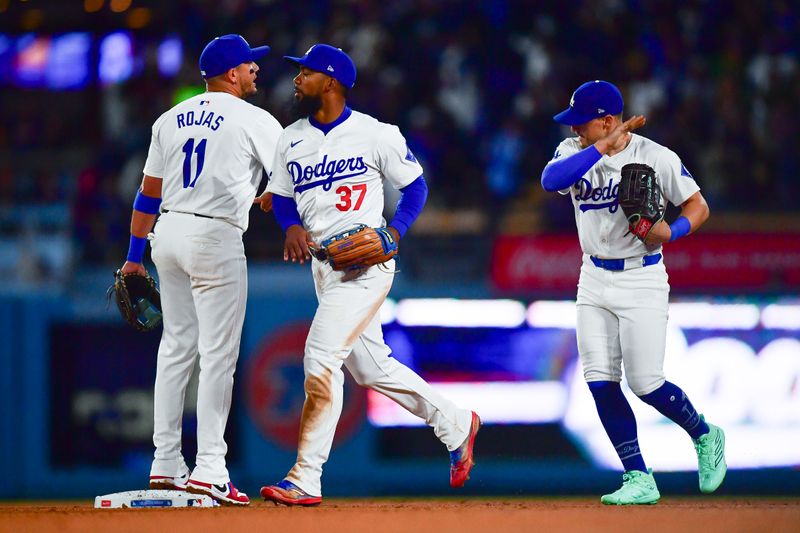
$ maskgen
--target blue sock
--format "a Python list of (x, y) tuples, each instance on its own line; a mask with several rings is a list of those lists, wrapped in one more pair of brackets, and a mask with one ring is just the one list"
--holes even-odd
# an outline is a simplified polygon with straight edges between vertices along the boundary
[(647, 473), (647, 468), (640, 452), (637, 433), (636, 420), (629, 404), (622, 392), (619, 383), (607, 381), (587, 382), (591, 392), (594, 398), (599, 417), (606, 432), (617, 452), (623, 465), (625, 471), (639, 470)]
[(683, 428), (692, 438), (696, 439), (709, 432), (709, 427), (700, 417), (685, 393), (678, 386), (666, 381), (663, 385), (654, 391), (639, 398), (652, 406), (662, 414)]

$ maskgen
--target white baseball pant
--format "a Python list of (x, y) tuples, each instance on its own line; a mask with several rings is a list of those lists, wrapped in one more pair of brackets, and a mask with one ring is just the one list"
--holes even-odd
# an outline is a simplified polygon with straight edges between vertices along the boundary
[(667, 275), (663, 261), (653, 265), (620, 271), (609, 271), (595, 266), (585, 254), (578, 285), (577, 304), (577, 341), (586, 381), (621, 381), (623, 363), (627, 381), (632, 391), (639, 396), (653, 392), (665, 382), (663, 366), (665, 352), (669, 288)]
[(185, 392), (198, 353), (200, 370), (197, 397), (197, 431), (198, 451), (192, 479), (213, 484), (222, 484), (230, 481), (225, 460), (227, 449), (224, 433), (230, 408), (234, 373), (238, 357), (247, 296), (247, 273), (241, 229), (224, 221), (170, 211), (161, 215), (154, 231), (156, 237), (151, 241), (152, 255), (159, 277), (163, 316), (163, 332), (158, 354), (154, 399), (154, 444), (156, 448), (150, 475), (179, 476), (188, 471), (181, 450), (181, 429)]
[(302, 415), (297, 461), (286, 478), (311, 495), (321, 495), (322, 468), (328, 458), (342, 406), (344, 376), (341, 368), (343, 363), (359, 384), (382, 393), (425, 421), (434, 431), (439, 440), (451, 451), (463, 443), (471, 426), (471, 411), (459, 408), (435, 390), (417, 374), (390, 356), (391, 350), (384, 342), (379, 311), (392, 285), (395, 265), (393, 260), (371, 268), (361, 276), (351, 281), (342, 281), (343, 274), (332, 269), (329, 264), (312, 259), (312, 270), (319, 305), (307, 338), (304, 357), (305, 385), (306, 396)]

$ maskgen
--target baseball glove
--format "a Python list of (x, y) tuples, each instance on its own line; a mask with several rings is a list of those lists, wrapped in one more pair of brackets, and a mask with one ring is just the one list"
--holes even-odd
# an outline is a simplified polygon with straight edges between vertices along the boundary
[(398, 248), (396, 239), (386, 227), (374, 228), (361, 224), (352, 229), (336, 235), (322, 242), (322, 250), (324, 258), (328, 260), (334, 270), (344, 271), (360, 269), (385, 262), (393, 258), (397, 253)]
[(630, 232), (643, 242), (654, 226), (664, 218), (664, 210), (661, 204), (661, 192), (654, 169), (645, 164), (631, 163), (623, 166), (621, 170), (621, 179), (619, 191), (619, 203), (628, 221)]
[(160, 324), (162, 319), (160, 294), (155, 281), (151, 276), (134, 273), (124, 274), (118, 269), (114, 275), (114, 283), (108, 290), (109, 299), (113, 293), (120, 312), (123, 318), (136, 329), (140, 331), (149, 331), (155, 328)]

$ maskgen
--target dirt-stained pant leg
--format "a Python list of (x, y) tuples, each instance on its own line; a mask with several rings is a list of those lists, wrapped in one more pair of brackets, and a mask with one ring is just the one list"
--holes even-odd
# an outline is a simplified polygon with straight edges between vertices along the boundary
[(412, 370), (392, 357), (390, 348), (384, 343), (380, 317), (376, 315), (365, 331), (356, 341), (349, 356), (345, 361), (345, 365), (358, 383), (363, 386), (368, 387), (390, 398), (410, 412), (422, 419), (434, 429), (434, 433), (450, 452), (463, 443), (470, 429), (472, 417), (470, 410), (458, 408), (453, 402), (446, 398)]
[[(286, 477), (309, 494), (321, 496), (321, 481), (322, 467), (328, 459), (336, 427), (342, 409), (343, 381), (342, 365), (346, 362), (358, 382), (385, 393), (392, 389), (392, 398), (433, 425), (437, 434), (446, 438), (448, 447), (460, 438), (456, 446), (465, 438), (470, 422), (470, 412), (461, 413), (454, 405), (436, 393), (418, 376), (389, 357), (390, 349), (385, 345), (380, 329), (379, 311), (390, 289), (393, 279), (394, 261), (382, 267), (373, 267), (362, 276), (352, 281), (341, 281), (342, 273), (332, 271), (328, 265), (314, 260), (312, 267), (319, 304), (307, 339), (304, 360), (306, 398), (302, 415), (297, 461)], [(360, 339), (366, 332), (366, 339)]]

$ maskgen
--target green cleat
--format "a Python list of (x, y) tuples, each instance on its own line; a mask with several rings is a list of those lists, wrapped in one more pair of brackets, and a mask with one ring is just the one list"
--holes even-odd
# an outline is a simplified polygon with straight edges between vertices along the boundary
[[(725, 436), (722, 429), (707, 422), (710, 430), (707, 434), (700, 436), (697, 440), (693, 440), (698, 459), (699, 487), (702, 493), (713, 493), (723, 483), (727, 470), (727, 465), (725, 459)], [(705, 420), (702, 414), (701, 419)]]
[(636, 470), (628, 471), (623, 474), (623, 484), (621, 488), (610, 494), (603, 495), (601, 498), (602, 503), (608, 505), (624, 505), (653, 504), (657, 503), (660, 498), (660, 494), (657, 487), (650, 468), (647, 473)]

